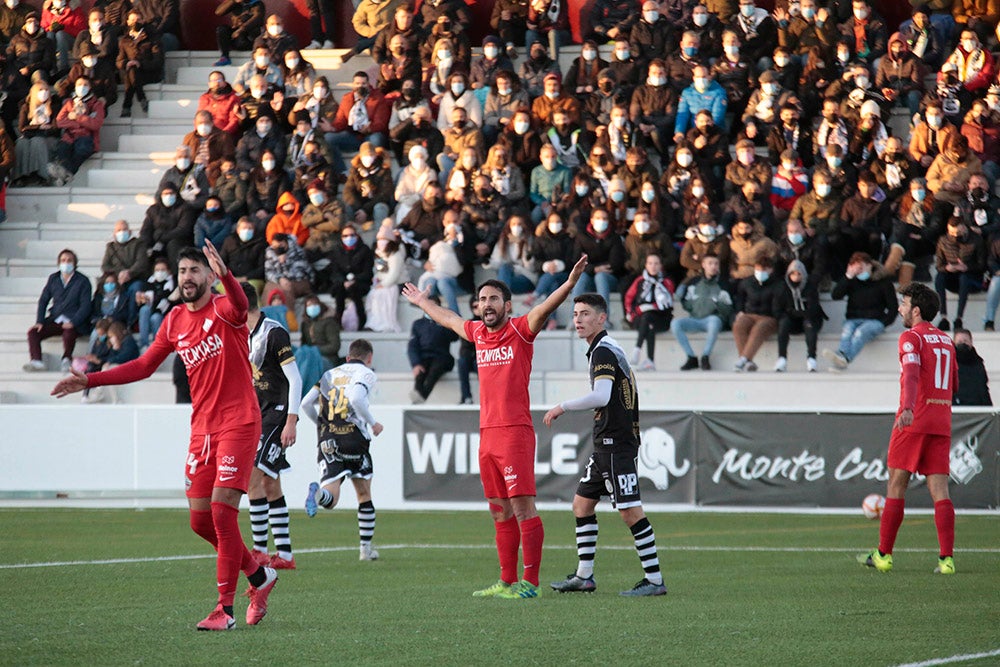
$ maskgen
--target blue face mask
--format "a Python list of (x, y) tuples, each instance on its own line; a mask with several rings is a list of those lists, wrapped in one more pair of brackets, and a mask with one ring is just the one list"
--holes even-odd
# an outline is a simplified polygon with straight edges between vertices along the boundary
[(800, 245), (804, 240), (804, 236), (799, 233), (793, 233), (788, 235), (789, 241), (794, 245)]
[(763, 270), (755, 270), (754, 273), (755, 278), (761, 283), (767, 281), (770, 276), (770, 272)]
[(351, 248), (355, 246), (357, 242), (358, 238), (355, 234), (355, 236), (342, 237), (342, 242), (346, 247)]
[(685, 56), (692, 57), (696, 55), (698, 51), (697, 47), (684, 47), (682, 50)]
[(610, 196), (612, 200), (619, 203), (624, 200), (625, 195), (624, 191), (613, 191)]
[(112, 294), (116, 290), (117, 286), (115, 283), (104, 283), (103, 288), (105, 294)]
[(107, 340), (107, 336), (106, 334), (102, 334), (98, 336), (99, 341), (104, 342)]
[(311, 304), (306, 307), (306, 314), (311, 318), (315, 318), (319, 316), (321, 308), (318, 304)]
[(865, 271), (860, 273), (856, 276), (858, 280), (865, 281), (869, 280), (871, 276), (871, 274), (869, 271)]

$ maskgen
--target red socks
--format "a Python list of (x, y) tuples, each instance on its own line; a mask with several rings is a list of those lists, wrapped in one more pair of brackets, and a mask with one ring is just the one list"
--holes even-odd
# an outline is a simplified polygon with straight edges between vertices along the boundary
[[(243, 542), (238, 522), (238, 509), (225, 503), (211, 502), (211, 514), (214, 522), (218, 545), (217, 570), (217, 582), (219, 590), (219, 602), (225, 606), (232, 606), (235, 594), (240, 570), (252, 559)], [(259, 568), (254, 564), (250, 571), (255, 572)]]
[(216, 549), (218, 544), (211, 510), (196, 510), (192, 509), (189, 511), (190, 517), (190, 525), (193, 531), (208, 542)]
[(515, 583), (518, 579), (517, 575), (518, 555), (520, 545), (521, 535), (516, 518), (512, 517), (505, 521), (495, 521), (496, 542), (501, 571), (500, 578), (507, 583)]
[(891, 554), (893, 549), (897, 534), (904, 517), (904, 498), (886, 498), (885, 506), (881, 515), (880, 530), (879, 551), (883, 554)]
[(940, 549), (940, 557), (942, 558), (954, 555), (953, 551), (955, 527), (955, 513), (953, 503), (949, 498), (935, 503), (934, 508), (934, 514)]
[(544, 537), (544, 529), (540, 516), (535, 516), (520, 523), (520, 528), (523, 556), (523, 579), (536, 586), (539, 586), (539, 568), (542, 556), (542, 548)]

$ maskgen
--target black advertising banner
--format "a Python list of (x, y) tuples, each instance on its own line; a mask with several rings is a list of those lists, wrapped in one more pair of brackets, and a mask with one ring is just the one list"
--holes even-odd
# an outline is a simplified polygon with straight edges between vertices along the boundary
[[(729, 412), (707, 413), (644, 411), (641, 416), (642, 442), (637, 462), (643, 499), (645, 503), (693, 503), (711, 505), (857, 507), (867, 493), (883, 493), (888, 475), (885, 459), (894, 416), (887, 414), (850, 414)], [(407, 500), (463, 502), (483, 499), (478, 473), (478, 412), (474, 410), (413, 410), (404, 413), (403, 494)], [(952, 496), (958, 508), (1000, 507), (1000, 422), (994, 413), (954, 415), (951, 455)], [(543, 413), (536, 410), (533, 414), (537, 439), (536, 480), (539, 501), (570, 501), (592, 449), (591, 413), (567, 413), (548, 428), (541, 423)], [(907, 495), (907, 506), (931, 507), (922, 477), (910, 483), (918, 492)]]
[[(478, 469), (478, 411), (450, 410), (430, 411), (405, 411), (404, 419), (403, 474), (404, 499), (427, 501), (477, 501), (483, 498)], [(655, 412), (641, 414), (642, 442), (638, 458), (638, 470), (643, 500), (653, 503), (695, 503), (693, 434), (694, 414)], [(543, 411), (532, 411), (537, 439), (535, 467), (538, 501), (571, 501), (592, 450), (592, 413), (572, 412), (560, 417), (550, 429), (542, 423)]]

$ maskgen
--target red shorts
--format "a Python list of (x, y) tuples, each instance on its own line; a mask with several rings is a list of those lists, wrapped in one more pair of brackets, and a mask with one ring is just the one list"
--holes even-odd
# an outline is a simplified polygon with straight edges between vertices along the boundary
[(253, 468), (261, 431), (260, 422), (227, 428), (212, 434), (192, 435), (185, 470), (186, 495), (190, 498), (210, 498), (214, 487), (234, 488), (246, 493)]
[(484, 428), (480, 430), (479, 457), (480, 474), (485, 498), (508, 498), (518, 496), (536, 496), (534, 468), (536, 443), (533, 426), (511, 426)]
[(949, 475), (950, 469), (950, 452), (951, 440), (950, 436), (908, 431), (908, 430), (893, 429), (889, 444), (887, 462), (889, 467), (924, 475), (939, 474)]

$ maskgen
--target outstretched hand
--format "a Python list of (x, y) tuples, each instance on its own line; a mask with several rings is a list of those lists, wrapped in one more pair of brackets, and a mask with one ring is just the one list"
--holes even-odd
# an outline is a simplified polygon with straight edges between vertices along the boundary
[(65, 397), (70, 394), (82, 391), (88, 387), (88, 380), (86, 375), (76, 370), (72, 370), (72, 375), (66, 377), (59, 381), (50, 394), (59, 398)]
[(416, 286), (408, 282), (402, 287), (402, 295), (412, 304), (423, 309), (425, 304), (427, 303), (430, 295), (431, 287), (429, 286), (423, 291), (419, 290)]
[(565, 413), (565, 410), (560, 406), (558, 405), (547, 411), (543, 418), (543, 421), (546, 426), (550, 427), (555, 420), (559, 417)]
[(228, 273), (228, 269), (212, 242), (206, 238), (203, 251), (213, 272), (220, 278), (225, 277)]
[(576, 284), (584, 272), (588, 264), (588, 257), (586, 254), (582, 254), (580, 258), (573, 267), (568, 278), (568, 282), (573, 285)]

